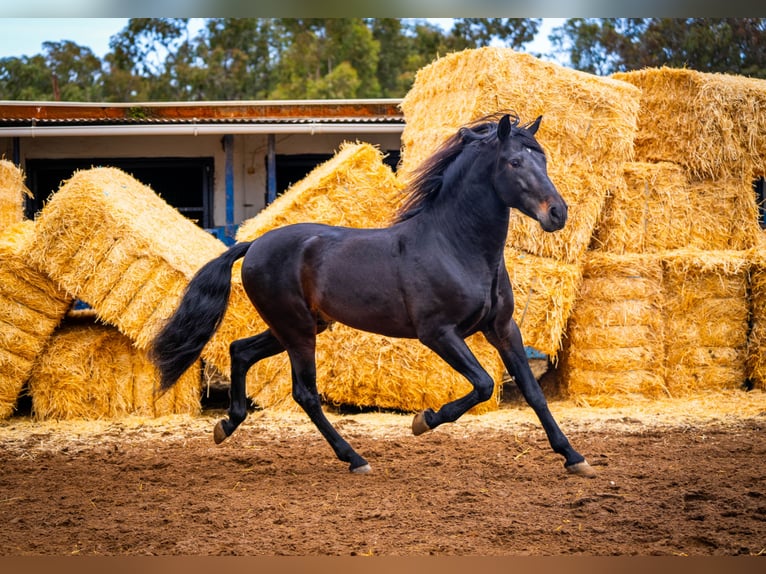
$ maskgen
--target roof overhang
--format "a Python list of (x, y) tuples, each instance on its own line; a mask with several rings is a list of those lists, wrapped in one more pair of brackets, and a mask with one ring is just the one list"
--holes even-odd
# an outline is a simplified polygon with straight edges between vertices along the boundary
[(398, 98), (374, 100), (304, 100), (213, 102), (90, 103), (0, 101), (0, 137), (52, 137), (134, 135), (215, 135), (300, 133), (305, 134), (338, 133), (402, 133), (405, 123)]

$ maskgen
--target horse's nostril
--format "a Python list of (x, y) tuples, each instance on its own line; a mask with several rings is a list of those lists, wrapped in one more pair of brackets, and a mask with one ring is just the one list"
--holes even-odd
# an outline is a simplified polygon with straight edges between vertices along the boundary
[(567, 212), (566, 205), (562, 206), (555, 204), (549, 206), (549, 217), (552, 223), (558, 226), (562, 226), (566, 222), (567, 216)]

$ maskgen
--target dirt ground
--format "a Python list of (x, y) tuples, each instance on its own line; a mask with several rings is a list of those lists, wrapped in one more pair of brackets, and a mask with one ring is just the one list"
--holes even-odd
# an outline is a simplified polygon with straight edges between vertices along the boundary
[(298, 555), (302, 556), (551, 555), (765, 555), (766, 547), (766, 393), (757, 390), (615, 408), (583, 408), (565, 400), (551, 401), (551, 408), (571, 442), (599, 472), (594, 480), (567, 475), (530, 409), (519, 403), (504, 404), (499, 411), (479, 416), (469, 415), (417, 438), (410, 434), (411, 416), (385, 413), (328, 414), (333, 422), (373, 467), (371, 475), (350, 475), (303, 414), (256, 411), (226, 443), (214, 446), (211, 431), (222, 412), (207, 410), (204, 415), (94, 422), (36, 422), (20, 416), (0, 423), (0, 522), (3, 526), (0, 555)]

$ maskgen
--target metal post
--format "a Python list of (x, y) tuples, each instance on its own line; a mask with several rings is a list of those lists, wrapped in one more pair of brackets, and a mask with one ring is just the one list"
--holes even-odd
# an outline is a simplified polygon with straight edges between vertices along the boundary
[(276, 198), (276, 189), (277, 185), (276, 178), (276, 149), (275, 134), (269, 134), (267, 140), (268, 147), (267, 154), (267, 194), (266, 201), (267, 205), (273, 202)]
[(225, 153), (225, 175), (226, 219), (225, 223), (226, 227), (225, 232), (226, 237), (233, 240), (235, 235), (234, 226), (234, 160), (233, 155), (234, 141), (232, 135), (228, 134), (223, 136), (223, 142)]

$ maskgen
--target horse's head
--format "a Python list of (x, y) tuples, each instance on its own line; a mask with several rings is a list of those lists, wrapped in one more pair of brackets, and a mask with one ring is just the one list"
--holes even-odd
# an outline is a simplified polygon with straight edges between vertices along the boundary
[(498, 151), (492, 183), (497, 194), (505, 204), (520, 211), (539, 222), (543, 230), (552, 232), (563, 228), (567, 219), (568, 207), (548, 176), (544, 152), (534, 136), (540, 126), (541, 116), (528, 126), (518, 126), (518, 119), (511, 120), (510, 115), (504, 115), (497, 124)]

